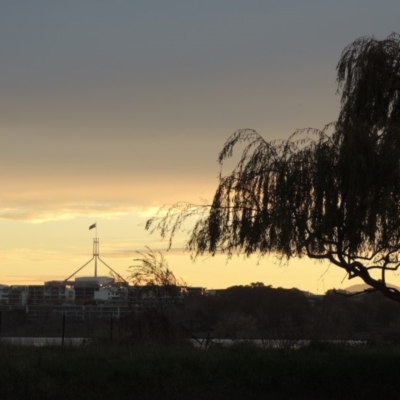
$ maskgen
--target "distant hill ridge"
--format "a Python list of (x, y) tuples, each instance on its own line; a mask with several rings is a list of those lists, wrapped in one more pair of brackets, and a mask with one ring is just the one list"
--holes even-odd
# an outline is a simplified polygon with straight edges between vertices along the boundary
[[(371, 288), (372, 287), (366, 284), (356, 284), (354, 285), (353, 285), (343, 289), (344, 290), (354, 293), (355, 292), (361, 292), (363, 291)], [(397, 286), (392, 284), (387, 285), (390, 287), (392, 287), (400, 291), (400, 287)]]

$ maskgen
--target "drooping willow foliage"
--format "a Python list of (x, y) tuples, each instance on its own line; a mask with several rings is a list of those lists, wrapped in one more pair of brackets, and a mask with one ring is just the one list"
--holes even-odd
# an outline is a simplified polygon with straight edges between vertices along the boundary
[[(399, 269), (400, 263), (400, 35), (393, 34), (380, 41), (372, 37), (362, 37), (344, 49), (337, 67), (339, 92), (341, 96), (341, 110), (337, 121), (319, 131), (314, 129), (299, 130), (286, 141), (267, 142), (254, 130), (239, 130), (229, 138), (219, 156), (219, 162), (223, 165), (237, 147), (242, 146), (242, 155), (236, 167), (227, 175), (221, 175), (212, 204), (198, 208), (188, 205), (170, 208), (164, 218), (148, 220), (147, 228), (159, 229), (162, 235), (173, 235), (187, 217), (201, 211), (186, 247), (195, 254), (223, 252), (229, 255), (240, 253), (265, 255), (272, 254), (287, 258), (303, 256), (327, 260), (347, 271), (350, 278), (358, 276), (375, 289), (384, 293), (388, 297), (400, 302), (400, 292), (386, 285), (386, 271)], [(370, 272), (375, 269), (381, 272), (379, 279)]]

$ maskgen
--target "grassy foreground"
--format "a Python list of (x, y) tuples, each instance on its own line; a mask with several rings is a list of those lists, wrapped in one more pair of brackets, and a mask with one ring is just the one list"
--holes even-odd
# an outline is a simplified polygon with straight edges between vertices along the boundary
[(368, 348), (349, 348), (331, 345), (318, 345), (303, 349), (283, 352), (270, 349), (261, 349), (248, 345), (234, 346), (230, 348), (201, 350), (186, 347), (134, 346), (121, 346), (101, 344), (82, 347), (36, 347), (0, 345), (0, 399), (131, 399), (179, 399), (183, 398), (196, 399), (334, 399), (397, 398), (400, 390), (400, 346), (372, 346)]

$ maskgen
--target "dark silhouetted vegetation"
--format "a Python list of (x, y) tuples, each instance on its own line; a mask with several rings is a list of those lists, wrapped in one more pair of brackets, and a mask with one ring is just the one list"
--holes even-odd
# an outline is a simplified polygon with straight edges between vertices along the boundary
[[(173, 344), (185, 339), (229, 339), (234, 341), (241, 340), (279, 340), (283, 347), (290, 347), (302, 340), (337, 340), (400, 341), (400, 311), (397, 303), (391, 301), (378, 292), (361, 294), (357, 296), (339, 295), (332, 290), (322, 296), (317, 296), (294, 289), (275, 288), (258, 283), (245, 286), (236, 286), (217, 291), (212, 295), (184, 292), (173, 302), (170, 298), (160, 309), (159, 298), (142, 298), (140, 303), (134, 303), (130, 313), (119, 317), (103, 318), (88, 314), (69, 315), (66, 319), (65, 333), (66, 337), (79, 337), (105, 339), (112, 337), (116, 343), (152, 343)], [(60, 337), (62, 330), (62, 314), (58, 312), (56, 307), (45, 305), (43, 313), (31, 315), (22, 310), (2, 310), (1, 337)]]
[(336, 399), (397, 398), (400, 352), (398, 347), (373, 346), (366, 348), (353, 348), (330, 344), (316, 343), (309, 347), (294, 351), (284, 351), (257, 348), (248, 344), (204, 350), (187, 347), (131, 346), (115, 346), (95, 343), (86, 347), (35, 347), (0, 345), (0, 370), (1, 398), (5, 400), (28, 399), (115, 399), (178, 399), (182, 398), (199, 399), (258, 399), (262, 398), (285, 399)]
[(252, 129), (239, 130), (229, 138), (219, 155), (219, 161), (223, 166), (237, 148), (244, 146), (239, 162), (229, 174), (221, 173), (212, 204), (198, 207), (188, 204), (178, 204), (168, 210), (164, 217), (148, 220), (147, 229), (158, 229), (162, 236), (173, 236), (187, 218), (196, 215), (198, 219), (189, 237), (187, 248), (196, 255), (207, 253), (258, 255), (263, 256), (269, 254), (288, 259), (305, 256), (317, 260), (326, 260), (345, 271), (349, 279), (360, 278), (374, 290), (379, 291), (392, 300), (400, 301), (400, 292), (387, 283), (387, 272), (399, 270), (400, 261), (400, 120), (400, 37), (395, 33), (382, 40), (372, 37), (361, 37), (345, 48), (337, 66), (338, 91), (341, 95), (341, 109), (337, 121), (329, 124), (321, 130), (305, 129), (296, 132), (289, 140), (268, 142)]

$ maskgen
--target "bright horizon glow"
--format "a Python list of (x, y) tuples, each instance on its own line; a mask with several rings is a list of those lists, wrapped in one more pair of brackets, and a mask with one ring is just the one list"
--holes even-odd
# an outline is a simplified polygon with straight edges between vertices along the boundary
[[(282, 263), (272, 256), (259, 259), (255, 257), (246, 258), (233, 256), (230, 260), (225, 255), (209, 256), (200, 256), (193, 262), (189, 254), (183, 251), (184, 241), (182, 236), (178, 237), (170, 251), (166, 251), (167, 243), (149, 235), (147, 240), (142, 237), (138, 240), (121, 240), (114, 230), (130, 222), (118, 220), (97, 220), (98, 231), (102, 233), (106, 240), (101, 239), (102, 235), (98, 233), (100, 244), (100, 258), (127, 280), (129, 273), (129, 268), (139, 256), (138, 252), (146, 253), (150, 249), (164, 253), (169, 266), (175, 274), (191, 286), (201, 286), (210, 289), (215, 289), (238, 285), (248, 285), (253, 282), (262, 282), (273, 287), (296, 288), (320, 294), (331, 288), (344, 288), (362, 281), (350, 282), (345, 279), (344, 271), (324, 263), (315, 262), (306, 258)], [(93, 230), (87, 232), (83, 229), (75, 232), (76, 236), (65, 241), (62, 232), (57, 235), (52, 234), (53, 229), (47, 229), (48, 234), (53, 236), (50, 248), (17, 247), (9, 249), (6, 255), (2, 254), (0, 262), (12, 266), (13, 274), (3, 274), (0, 284), (41, 284), (45, 281), (65, 279), (92, 258)], [(92, 261), (76, 276), (94, 276), (94, 265)], [(108, 269), (99, 262), (98, 267), (98, 276), (110, 275)], [(30, 224), (29, 242), (39, 224)], [(26, 270), (26, 264), (36, 272), (27, 277)], [(62, 222), (53, 222), (52, 225), (61, 227)], [(69, 222), (75, 226), (77, 219)], [(60, 239), (60, 243), (55, 242), (56, 236)], [(20, 223), (22, 228), (27, 223)], [(114, 231), (108, 231), (112, 226)], [(88, 229), (90, 224), (86, 223)]]

